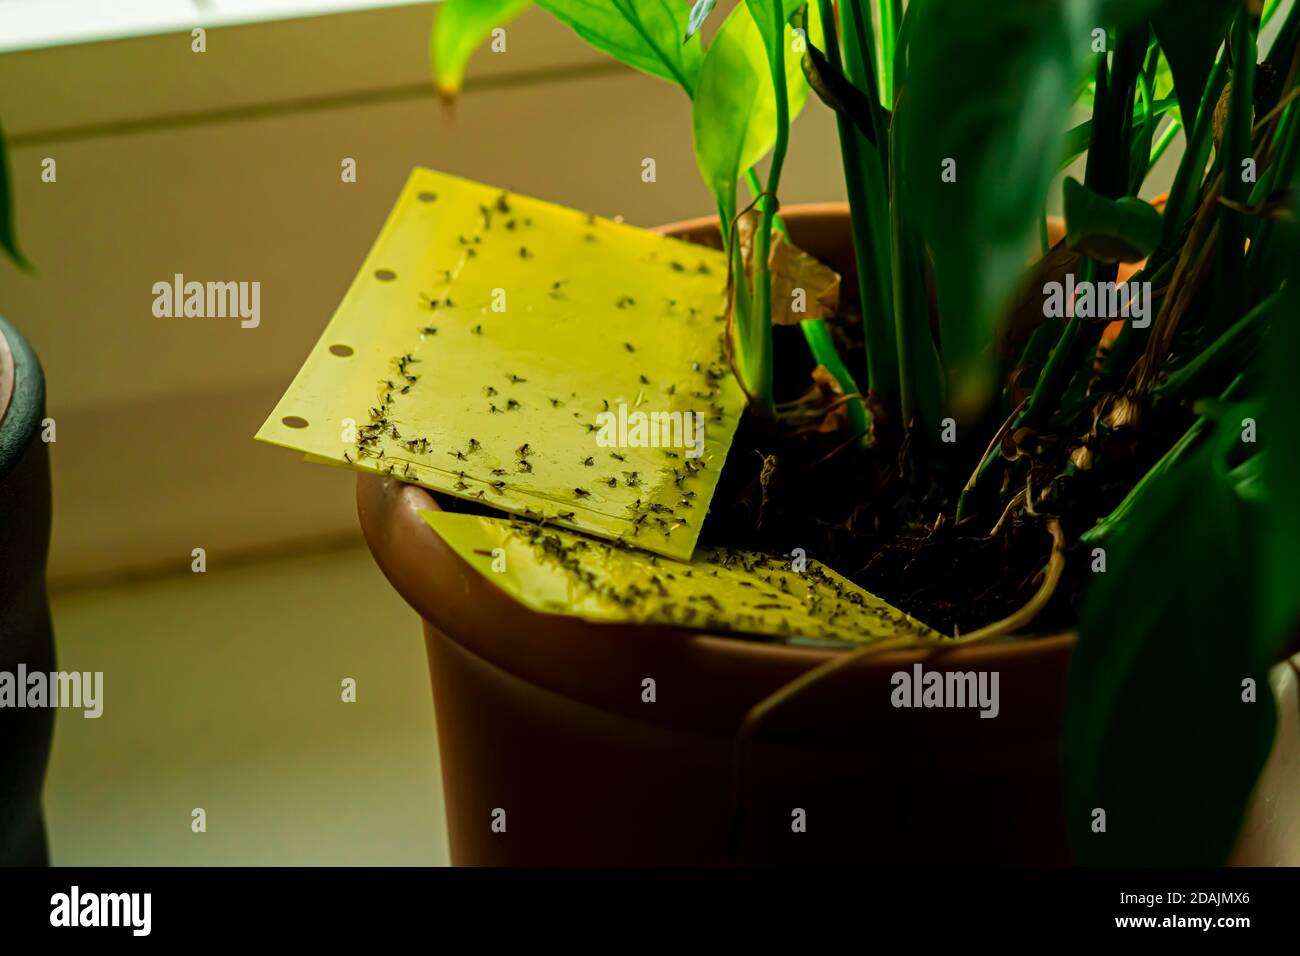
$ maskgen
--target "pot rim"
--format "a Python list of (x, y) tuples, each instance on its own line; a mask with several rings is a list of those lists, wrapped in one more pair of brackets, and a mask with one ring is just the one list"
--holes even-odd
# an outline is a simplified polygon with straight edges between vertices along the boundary
[[(825, 201), (819, 202), (794, 204), (781, 211), (782, 217), (796, 219), (845, 218), (849, 217), (849, 203), (842, 201)], [(659, 234), (674, 237), (697, 232), (718, 230), (719, 217), (715, 215), (707, 215), (678, 221), (654, 227), (649, 231)]]

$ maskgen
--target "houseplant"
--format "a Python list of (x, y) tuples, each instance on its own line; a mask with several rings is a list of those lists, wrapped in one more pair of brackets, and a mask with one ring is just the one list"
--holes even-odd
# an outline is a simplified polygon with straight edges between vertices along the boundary
[[(402, 522), (421, 494), (362, 478), (358, 492), (364, 527), (384, 569), (427, 620), (438, 703), (461, 687), (516, 686), (519, 718), (551, 720), (551, 754), (570, 732), (577, 766), (642, 738), (640, 754), (673, 751), (660, 775), (710, 771), (697, 793), (716, 836), (717, 752), (689, 762), (744, 714), (732, 816), (743, 836), (773, 812), (754, 809), (753, 782), (823, 781), (815, 796), (866, 786), (889, 791), (869, 812), (916, 824), (961, 816), (935, 789), (1011, 793), (1018, 770), (1043, 818), (1020, 841), (1061, 859), (1066, 830), (1077, 861), (1215, 863), (1228, 859), (1277, 724), (1267, 670), (1286, 656), (1297, 607), (1292, 581), (1300, 508), (1289, 472), (1300, 464), (1293, 377), (1295, 289), (1296, 72), (1300, 14), (1282, 2), (1054, 2), (981, 5), (949, 0), (778, 4), (753, 0), (734, 9), (706, 49), (696, 31), (716, 5), (617, 0), (606, 6), (539, 0), (587, 41), (639, 69), (678, 83), (691, 99), (698, 161), (718, 200), (718, 238), (731, 260), (733, 368), (750, 402), (705, 530), (713, 539), (779, 554), (801, 548), (970, 647), (937, 657), (928, 649), (868, 647), (857, 654), (799, 652), (718, 639), (575, 628), (547, 636), (553, 658), (600, 660), (584, 680), (552, 675), (508, 629), (540, 630), (535, 619), (496, 620), (436, 602), (463, 587), (484, 604), (491, 589), (443, 556), (444, 584), (431, 584), (399, 550), (420, 540)], [(828, 242), (789, 216), (794, 243), (837, 264), (856, 299), (832, 317), (800, 323), (811, 359), (795, 361), (772, 274), (781, 272), (779, 194), (785, 144), (806, 83), (836, 112), (850, 210), (851, 264), (842, 235)], [(1013, 674), (1014, 661), (1033, 661), (1009, 687), (1039, 735), (1005, 737), (938, 718), (927, 736), (894, 713), (887, 734), (862, 747), (864, 713), (886, 720), (882, 679), (919, 654), (938, 669), (961, 654), (987, 654), (981, 666)], [(590, 724), (621, 705), (592, 685), (655, 639), (659, 658), (689, 663), (690, 693), (720, 695), (716, 713), (681, 712), (676, 743), (631, 724), (603, 740)], [(452, 94), (473, 45), (527, 4), (449, 2), (435, 24), (433, 47), (444, 93)], [(500, 718), (474, 749), (471, 723), (442, 731), (456, 773), (470, 774), (527, 721)], [(1153, 163), (1181, 133), (1186, 146), (1162, 214), (1136, 197)], [(1050, 243), (1043, 208), (1059, 167), (1084, 154), (1083, 176), (1061, 182), (1067, 239)], [(947, 769), (922, 787), (899, 787), (919, 752)], [(1062, 724), (1063, 792), (1050, 784), (1062, 684), (1070, 656)], [(464, 858), (514, 858), (485, 826)], [(482, 773), (501, 790), (544, 779), (546, 763), (534, 753), (530, 776)], [(755, 726), (783, 721), (756, 760)], [(1146, 260), (1121, 293), (1115, 282), (1120, 263)], [(1275, 39), (1260, 58), (1259, 27), (1277, 17)], [(1035, 634), (1078, 630), (1078, 641), (1030, 639)], [(748, 210), (736, 196), (743, 177), (756, 198)], [(1023, 266), (1034, 233), (1042, 237), (1036, 263)], [(971, 836), (979, 813), (947, 832)], [(1027, 858), (1008, 837), (1001, 858)], [(766, 178), (751, 167), (771, 149)], [(1092, 115), (1070, 128), (1072, 106)], [(490, 786), (463, 799), (491, 801)]]

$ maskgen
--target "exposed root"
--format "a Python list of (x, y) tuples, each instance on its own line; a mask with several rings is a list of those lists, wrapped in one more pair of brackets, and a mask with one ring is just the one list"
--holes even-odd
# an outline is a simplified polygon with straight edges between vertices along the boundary
[(1027, 488), (1022, 488), (1008, 503), (1004, 511), (987, 536), (988, 538), (992, 538), (997, 535), (1009, 518), (1012, 512), (1017, 506), (1025, 503), (1028, 492)]
[(827, 462), (849, 448), (862, 441), (864, 437), (870, 434), (869, 430), (854, 435), (837, 446), (821, 458), (811, 463), (810, 468), (815, 468)]
[(1030, 600), (1010, 616), (941, 646), (946, 648), (954, 644), (968, 645), (1007, 635), (1028, 626), (1038, 615), (1052, 598), (1063, 574), (1066, 560), (1066, 549), (1065, 536), (1058, 520), (1054, 518), (1048, 521), (1047, 526), (1053, 538), (1053, 544), (1043, 582)]

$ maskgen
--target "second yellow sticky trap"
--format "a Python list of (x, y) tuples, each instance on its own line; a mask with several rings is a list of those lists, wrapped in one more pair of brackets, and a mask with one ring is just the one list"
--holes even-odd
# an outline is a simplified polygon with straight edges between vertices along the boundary
[(690, 563), (661, 559), (644, 552), (624, 549), (559, 529), (526, 522), (427, 510), (421, 517), (466, 561), (519, 602), (535, 610), (600, 622), (651, 623), (774, 637), (798, 643), (864, 643), (901, 636), (940, 640), (937, 632), (811, 559), (795, 569), (790, 562), (753, 552), (734, 550), (702, 550)]

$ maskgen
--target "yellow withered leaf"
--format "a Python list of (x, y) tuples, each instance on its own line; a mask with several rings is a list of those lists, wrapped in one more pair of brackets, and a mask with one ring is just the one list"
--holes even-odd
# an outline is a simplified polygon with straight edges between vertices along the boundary
[(420, 512), (430, 526), (464, 559), (519, 602), (539, 612), (561, 614), (598, 622), (652, 623), (784, 638), (796, 643), (863, 643), (901, 635), (938, 639), (941, 635), (809, 558), (797, 572), (793, 561), (745, 551), (702, 549), (690, 563), (657, 559), (655, 555), (611, 545), (539, 523), (443, 512)]
[[(600, 537), (634, 540), (637, 546), (671, 556), (690, 557), (743, 408), (743, 396), (730, 373), (723, 346), (726, 261), (722, 253), (451, 176), (416, 168), (334, 317), (257, 437), (321, 460), (384, 474), (524, 516), (547, 518)], [(637, 518), (667, 507), (672, 523), (651, 528)]]
[[(775, 325), (794, 325), (806, 320), (821, 319), (834, 315), (838, 308), (841, 279), (840, 275), (808, 253), (792, 244), (780, 230), (773, 228), (768, 259), (772, 285), (772, 320)], [(752, 236), (760, 217), (755, 209), (738, 217), (738, 230), (747, 274), (752, 275), (753, 250)]]

